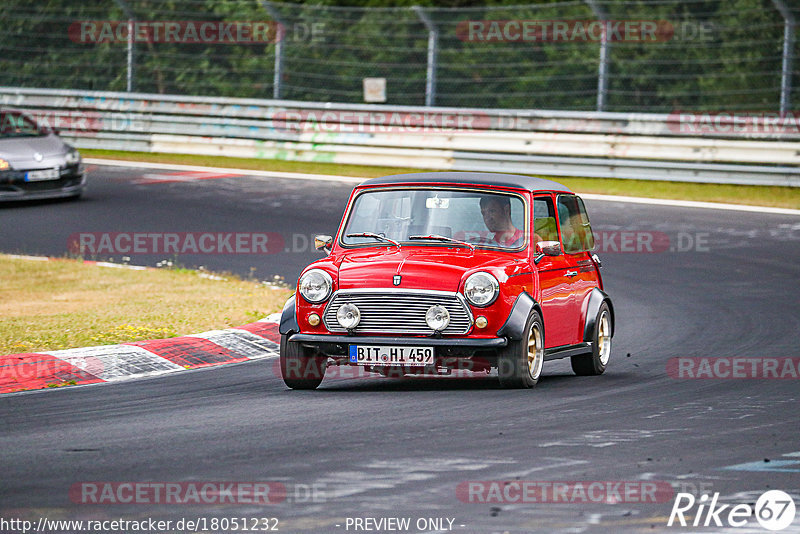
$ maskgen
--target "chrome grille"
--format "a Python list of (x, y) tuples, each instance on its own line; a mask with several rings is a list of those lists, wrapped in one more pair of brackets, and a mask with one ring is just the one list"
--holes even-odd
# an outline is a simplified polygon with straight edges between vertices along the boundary
[(336, 314), (340, 306), (346, 303), (352, 303), (360, 309), (361, 319), (354, 332), (361, 333), (421, 334), (426, 335), (433, 334), (433, 330), (426, 324), (425, 317), (428, 308), (437, 304), (445, 307), (450, 314), (450, 325), (441, 333), (461, 335), (467, 333), (472, 325), (472, 318), (468, 307), (460, 294), (451, 292), (437, 291), (422, 291), (378, 289), (374, 290), (343, 290), (335, 293), (326, 308), (323, 317), (324, 324), (330, 332), (347, 332), (336, 320)]

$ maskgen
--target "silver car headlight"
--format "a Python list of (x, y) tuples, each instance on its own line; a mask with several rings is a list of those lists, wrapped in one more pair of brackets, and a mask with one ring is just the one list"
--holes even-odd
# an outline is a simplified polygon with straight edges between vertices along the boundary
[(447, 309), (440, 305), (434, 305), (429, 308), (426, 313), (426, 322), (429, 327), (436, 332), (440, 332), (447, 328), (450, 322), (450, 315)]
[(305, 300), (311, 303), (319, 303), (328, 299), (332, 292), (333, 282), (331, 276), (326, 272), (320, 269), (311, 269), (301, 276), (299, 283), (299, 291)]
[(361, 317), (359, 308), (351, 303), (346, 303), (339, 307), (336, 314), (337, 320), (342, 327), (348, 330), (351, 330), (358, 326)]
[(69, 149), (66, 155), (66, 165), (73, 165), (79, 163), (81, 159), (79, 152), (73, 148)]
[(465, 282), (464, 293), (467, 300), (475, 306), (482, 307), (487, 306), (493, 303), (499, 294), (499, 281), (492, 275), (485, 272), (478, 272), (469, 276)]

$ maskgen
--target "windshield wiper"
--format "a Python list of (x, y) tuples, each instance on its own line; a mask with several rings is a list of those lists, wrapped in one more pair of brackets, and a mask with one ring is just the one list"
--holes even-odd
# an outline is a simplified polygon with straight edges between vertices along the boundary
[(363, 232), (357, 233), (346, 234), (346, 237), (350, 238), (355, 237), (359, 237), (372, 238), (388, 242), (392, 244), (400, 249), (401, 247), (400, 243), (394, 240), (385, 237), (379, 234), (374, 233), (370, 232)]
[(417, 235), (409, 236), (409, 240), (436, 240), (450, 242), (464, 245), (468, 247), (473, 251), (475, 250), (475, 246), (472, 244), (467, 242), (452, 238), (436, 234), (430, 234), (428, 235)]

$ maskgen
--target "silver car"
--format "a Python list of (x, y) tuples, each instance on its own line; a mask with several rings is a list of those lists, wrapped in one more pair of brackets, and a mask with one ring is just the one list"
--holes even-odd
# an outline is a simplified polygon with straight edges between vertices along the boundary
[(0, 110), (0, 201), (72, 197), (77, 198), (83, 193), (86, 185), (85, 170), (80, 154), (76, 149), (62, 141), (54, 130), (40, 126), (29, 114), (19, 110), (4, 108)]

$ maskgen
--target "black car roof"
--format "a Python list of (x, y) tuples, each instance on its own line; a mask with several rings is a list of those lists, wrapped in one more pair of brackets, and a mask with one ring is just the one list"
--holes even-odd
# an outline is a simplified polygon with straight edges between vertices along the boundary
[(557, 191), (572, 192), (569, 188), (559, 183), (546, 179), (521, 175), (494, 173), (472, 172), (430, 172), (426, 173), (412, 173), (392, 175), (368, 180), (362, 183), (361, 186), (387, 185), (402, 183), (445, 183), (486, 185), (510, 187), (532, 191)]

